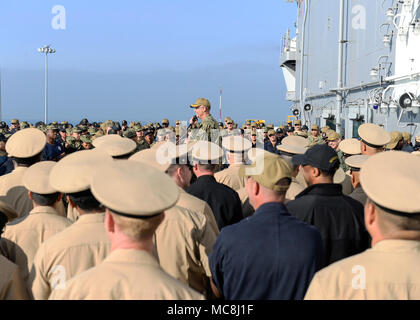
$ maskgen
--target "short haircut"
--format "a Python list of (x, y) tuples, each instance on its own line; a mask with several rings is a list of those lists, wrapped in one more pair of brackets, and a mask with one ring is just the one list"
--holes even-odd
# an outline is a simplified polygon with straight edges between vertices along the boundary
[(170, 176), (172, 177), (174, 175), (178, 168), (182, 167), (181, 166), (180, 164), (171, 164), (169, 168), (167, 169), (166, 173)]
[(40, 194), (32, 192), (33, 201), (38, 205), (41, 206), (50, 206), (54, 205), (57, 201), (60, 195), (60, 193), (59, 192), (51, 194)]
[(202, 171), (209, 171), (214, 172), (216, 170), (217, 164), (201, 164), (199, 163), (197, 164), (201, 172)]
[(18, 165), (19, 166), (25, 166), (29, 167), (38, 162), (41, 160), (41, 156), (42, 152), (41, 152), (38, 154), (28, 158), (24, 158), (12, 157), (12, 160), (16, 162)]
[(366, 203), (373, 203), (378, 216), (378, 224), (380, 229), (384, 234), (388, 234), (392, 233), (397, 230), (398, 231), (420, 231), (420, 215), (406, 216), (401, 216), (394, 214), (389, 213), (378, 207), (372, 200), (368, 198)]
[(146, 219), (141, 219), (125, 217), (117, 214), (113, 212), (110, 208), (109, 211), (115, 223), (121, 230), (124, 234), (132, 239), (137, 241), (146, 240), (152, 238), (155, 232), (162, 220), (162, 215), (160, 214), (154, 217)]
[(89, 189), (89, 190), (84, 191), (76, 193), (67, 194), (72, 202), (78, 207), (79, 207), (84, 211), (88, 212), (97, 211), (103, 211), (104, 209), (100, 202), (98, 202)]

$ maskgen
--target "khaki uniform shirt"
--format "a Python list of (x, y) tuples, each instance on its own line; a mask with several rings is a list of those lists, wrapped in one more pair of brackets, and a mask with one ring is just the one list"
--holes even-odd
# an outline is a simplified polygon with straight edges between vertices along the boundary
[(353, 191), (354, 190), (351, 179), (351, 176), (350, 176), (344, 172), (344, 171), (340, 166), (339, 168), (336, 172), (333, 178), (333, 182), (337, 184), (341, 184), (342, 186), (342, 191), (344, 195), (350, 195)]
[(245, 187), (240, 189), (237, 192), (240, 198), (242, 205), (244, 204), (249, 197), (247, 191)]
[(33, 208), (32, 202), (28, 195), (28, 190), (24, 187), (23, 182), (23, 177), (28, 167), (17, 167), (10, 173), (0, 177), (0, 193), (1, 199), (13, 207), (18, 213), (20, 217), (26, 216)]
[(69, 221), (75, 222), (77, 221), (79, 217), (79, 213), (77, 209), (74, 206), (74, 208), (69, 204), (68, 203), (67, 212), (67, 219), (71, 220)]
[(219, 232), (220, 232), (214, 215), (212, 210), (208, 203), (188, 193), (183, 189), (179, 187), (180, 195), (179, 199), (176, 205), (184, 208), (189, 209), (199, 214), (204, 216), (206, 218), (206, 222), (209, 228), (218, 236)]
[(231, 164), (228, 168), (221, 171), (217, 172), (214, 176), (217, 182), (224, 184), (228, 186), (236, 191), (240, 189), (245, 187), (246, 182), (245, 178), (239, 176), (239, 170), (241, 166), (241, 164)]
[(204, 297), (177, 280), (168, 275), (159, 265), (155, 258), (149, 252), (131, 249), (119, 249), (110, 253), (108, 257), (101, 263), (95, 267), (82, 273), (69, 281), (64, 290), (56, 288), (51, 295), (50, 299), (55, 300), (202, 300)]
[(420, 259), (420, 241), (398, 240), (382, 240), (369, 249), (362, 253), (337, 262), (316, 273), (305, 296), (305, 300), (375, 300), (420, 299), (420, 275), (419, 271)]
[(296, 196), (300, 193), (305, 189), (302, 185), (297, 182), (296, 178), (292, 178), (292, 180), (289, 189), (288, 188), (285, 198), (286, 196), (286, 200), (294, 200)]
[(0, 300), (28, 300), (29, 298), (26, 287), (21, 277), (20, 272), (18, 266), (8, 260), (4, 256), (0, 255)]
[(155, 236), (155, 248), (160, 264), (165, 271), (175, 278), (199, 292), (207, 296), (211, 295), (211, 289), (209, 280), (211, 276), (208, 258), (211, 252), (217, 236), (208, 226), (206, 217), (196, 212), (177, 206), (165, 211), (165, 218), (156, 231)]
[(31, 211), (28, 216), (17, 219), (6, 225), (5, 231), (3, 237), (15, 243), (19, 248), (23, 250), (24, 254), (16, 257), (18, 259), (15, 262), (22, 271), (25, 276), (24, 280), (27, 281), (27, 275), (31, 269), (35, 255), (38, 249), (43, 242), (71, 225), (71, 221), (65, 218), (60, 216), (54, 208), (46, 206), (38, 206)]
[(35, 299), (39, 300), (48, 298), (53, 288), (57, 286), (63, 286), (67, 280), (84, 271), (95, 266), (104, 260), (110, 251), (111, 245), (104, 226), (104, 221), (105, 213), (94, 213), (83, 215), (72, 225), (53, 237), (43, 243), (36, 254), (31, 274), (31, 281), (33, 278), (32, 291)]

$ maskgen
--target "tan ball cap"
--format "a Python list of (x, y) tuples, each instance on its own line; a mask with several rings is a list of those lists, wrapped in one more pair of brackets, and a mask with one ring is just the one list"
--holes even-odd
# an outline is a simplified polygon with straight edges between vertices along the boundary
[(103, 151), (95, 149), (91, 150), (84, 150), (73, 153), (60, 160), (50, 173), (49, 180), (50, 184), (57, 190), (63, 193), (75, 193), (85, 191), (89, 189), (92, 175), (95, 170), (100, 166), (115, 163), (111, 157)]
[(303, 148), (307, 148), (309, 145), (309, 141), (303, 137), (291, 135), (286, 137), (282, 140), (282, 145), (291, 145), (298, 146)]
[(223, 148), (228, 151), (233, 152), (243, 152), (247, 151), (252, 147), (252, 143), (249, 140), (239, 136), (231, 136), (223, 138), (222, 143)]
[(356, 155), (361, 154), (361, 144), (359, 140), (354, 138), (350, 138), (352, 139), (345, 139), (341, 141), (338, 148), (344, 153), (350, 155)]
[(345, 158), (345, 163), (350, 167), (356, 169), (361, 169), (366, 160), (370, 157), (366, 155), (354, 155), (352, 156), (351, 156), (346, 159)]
[(41, 130), (33, 128), (28, 128), (19, 131), (12, 135), (8, 140), (6, 144), (6, 151), (10, 157), (23, 158), (29, 158), (34, 156), (38, 154), (45, 148), (46, 142), (46, 136)]
[(150, 166), (135, 161), (128, 160), (124, 161), (115, 162), (111, 165), (104, 166), (95, 171), (92, 178), (91, 186), (91, 190), (96, 199), (111, 210), (118, 214), (128, 215), (135, 218), (140, 218), (149, 217), (160, 213), (172, 207), (177, 203), (179, 196), (179, 192), (178, 187), (169, 176)]
[(167, 143), (163, 144), (158, 148), (145, 149), (131, 156), (129, 160), (135, 161), (149, 165), (159, 170), (159, 171), (166, 172), (172, 164), (178, 163), (183, 164), (187, 164), (188, 162), (187, 156), (188, 152), (187, 145), (176, 145), (170, 142), (165, 142)]
[(223, 155), (223, 152), (221, 148), (216, 144), (211, 142), (205, 141), (197, 141), (199, 142), (195, 143), (192, 149), (192, 156), (194, 161), (197, 161), (201, 163), (208, 163), (208, 162), (212, 163), (217, 164), (219, 160)]
[(252, 166), (242, 165), (240, 168), (239, 173), (240, 177), (244, 177), (246, 178), (251, 177), (260, 184), (268, 189), (280, 192), (287, 190), (289, 186), (282, 186), (278, 185), (279, 181), (285, 178), (291, 179), (291, 169), (287, 162), (279, 156), (271, 153), (264, 153), (263, 156), (258, 156), (255, 162), (263, 161), (263, 170), (261, 174), (255, 175), (251, 175), (247, 173), (247, 168), (250, 168)]
[(399, 142), (400, 141), (404, 138), (403, 137), (402, 133), (397, 131), (392, 131), (390, 135), (391, 139), (389, 143), (385, 146), (386, 149), (390, 149), (391, 150), (395, 148)]
[(336, 132), (334, 131), (330, 131), (328, 134), (327, 140), (330, 141), (334, 141), (340, 139), (340, 135)]
[(391, 138), (388, 132), (386, 131), (381, 127), (375, 124), (371, 123), (367, 123), (362, 125), (358, 128), (358, 133), (360, 137), (363, 141), (367, 142), (368, 145), (375, 147), (382, 147), (389, 143), (391, 139)]
[(211, 105), (208, 99), (202, 98), (198, 98), (195, 103), (196, 104), (191, 104), (190, 107), (193, 108), (197, 108), (201, 106), (203, 106), (210, 107)]
[(27, 169), (23, 177), (23, 183), (26, 189), (35, 193), (40, 194), (53, 194), (59, 191), (51, 185), (49, 181), (49, 177), (50, 173), (57, 163), (52, 161), (43, 161), (33, 165)]
[(361, 171), (360, 180), (364, 191), (371, 200), (383, 208), (387, 209), (388, 212), (395, 211), (390, 213), (420, 214), (420, 202), (418, 196), (420, 192), (420, 158), (413, 156), (408, 153), (399, 151), (390, 151), (377, 154), (371, 157), (365, 162)]
[(17, 218), (18, 216), (18, 214), (16, 210), (5, 202), (4, 201), (0, 201), (0, 213), (2, 213), (7, 217), (8, 221), (9, 222)]

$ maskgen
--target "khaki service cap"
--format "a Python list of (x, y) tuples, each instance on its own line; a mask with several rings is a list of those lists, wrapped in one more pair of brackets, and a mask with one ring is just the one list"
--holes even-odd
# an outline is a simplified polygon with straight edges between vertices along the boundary
[(294, 124), (297, 125), (301, 125), (302, 124), (301, 120), (295, 120)]
[(193, 108), (197, 108), (201, 106), (205, 106), (210, 108), (211, 105), (210, 104), (209, 100), (208, 100), (204, 98), (198, 98), (195, 103), (196, 104), (191, 104), (190, 107)]
[(295, 131), (294, 135), (297, 136), (305, 138), (309, 137), (308, 136), (308, 134), (306, 132), (300, 131)]
[(311, 130), (318, 130), (319, 132), (319, 126), (317, 125), (312, 125), (311, 128)]
[(287, 162), (279, 156), (274, 154), (265, 152), (262, 156), (260, 155), (256, 157), (255, 163), (258, 163), (259, 161), (263, 161), (263, 169), (261, 173), (253, 175), (248, 173), (250, 168), (255, 165), (241, 165), (239, 172), (239, 176), (247, 178), (251, 177), (260, 184), (266, 188), (276, 191), (286, 191), (290, 185), (284, 186), (277, 185), (279, 181), (285, 178), (291, 179), (292, 175), (291, 169)]
[(33, 128), (27, 128), (17, 132), (11, 136), (8, 140), (6, 144), (6, 151), (10, 157), (25, 158), (29, 158), (34, 156), (40, 153), (45, 148), (46, 142), (46, 136), (41, 130)]
[(416, 142), (420, 143), (420, 136), (416, 136), (415, 139)]
[(309, 145), (309, 141), (303, 137), (291, 135), (286, 137), (282, 140), (282, 145), (290, 145), (297, 146), (303, 148), (307, 148)]
[[(134, 161), (128, 160), (116, 162), (110, 165), (106, 165), (99, 168), (95, 171), (92, 178), (91, 187), (92, 193), (98, 201), (115, 213), (133, 218), (148, 218), (157, 215), (174, 206), (177, 202), (179, 198), (179, 192), (178, 187), (169, 176), (150, 166)], [(118, 182), (118, 188), (115, 188), (115, 182)]]
[(361, 125), (358, 129), (358, 133), (361, 139), (368, 145), (372, 147), (382, 147), (389, 143), (391, 139), (389, 133), (384, 130), (384, 129), (377, 125), (372, 123), (368, 123)]
[(361, 154), (361, 144), (359, 140), (354, 138), (350, 138), (352, 139), (345, 139), (341, 141), (338, 148), (344, 153), (350, 155), (356, 155)]
[(365, 162), (369, 157), (370, 156), (364, 155), (354, 155), (352, 156), (351, 156), (346, 159), (345, 158), (345, 163), (350, 167), (354, 169), (358, 169), (360, 170)]
[(93, 141), (93, 146), (95, 146), (97, 148), (104, 144), (116, 141), (118, 141), (123, 138), (122, 137), (116, 134), (110, 134), (106, 135), (103, 135), (97, 138)]
[(194, 145), (192, 149), (192, 157), (194, 161), (201, 163), (213, 163), (217, 164), (220, 159), (223, 155), (223, 152), (221, 148), (216, 144), (211, 142), (205, 141), (197, 141)]
[(420, 201), (418, 201), (418, 196), (420, 192), (420, 158), (410, 155), (410, 153), (399, 151), (392, 151), (379, 153), (370, 157), (366, 160), (361, 171), (360, 178), (361, 184), (367, 196), (375, 203), (387, 212), (399, 215), (414, 214), (420, 214)]
[(180, 145), (176, 145), (171, 142), (166, 142), (157, 148), (146, 149), (138, 152), (128, 159), (132, 161), (135, 161), (149, 165), (157, 169), (162, 172), (166, 172), (172, 164), (188, 164), (188, 148), (186, 144)]
[(165, 118), (165, 119), (162, 120), (162, 124), (169, 124), (169, 120)]
[(19, 124), (19, 120), (17, 119), (12, 119), (11, 122), (11, 124)]
[(245, 152), (249, 150), (252, 146), (252, 144), (249, 140), (239, 136), (230, 136), (222, 139), (222, 145), (224, 149), (230, 152)]
[(385, 148), (391, 150), (395, 149), (395, 148), (399, 142), (399, 141), (403, 140), (403, 136), (401, 132), (396, 131), (392, 131), (390, 135), (391, 138), (389, 143), (385, 146)]
[(17, 218), (18, 216), (18, 214), (16, 210), (5, 202), (4, 201), (0, 201), (0, 213), (2, 213), (5, 215), (9, 222)]
[(110, 141), (105, 143), (99, 144), (101, 145), (97, 148), (103, 150), (113, 157), (118, 157), (123, 156), (129, 154), (135, 150), (137, 146), (136, 142), (135, 142), (131, 139), (125, 138), (121, 138), (119, 139), (114, 141)]
[(26, 189), (35, 193), (43, 195), (46, 194), (53, 194), (59, 191), (51, 185), (49, 181), (49, 177), (50, 173), (57, 163), (52, 161), (43, 161), (33, 165), (27, 169), (23, 177), (23, 183)]
[(91, 150), (84, 150), (73, 153), (60, 160), (50, 172), (49, 179), (50, 184), (57, 190), (63, 193), (75, 193), (85, 191), (89, 189), (92, 175), (97, 168), (103, 165), (109, 164), (111, 165), (116, 163), (108, 154), (101, 150), (95, 149)]

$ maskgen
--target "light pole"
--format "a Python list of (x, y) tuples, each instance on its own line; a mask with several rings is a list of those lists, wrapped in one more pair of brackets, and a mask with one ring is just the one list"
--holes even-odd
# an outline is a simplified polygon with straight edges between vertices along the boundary
[(43, 53), (45, 53), (45, 88), (44, 107), (44, 120), (45, 124), (48, 124), (47, 120), (48, 100), (48, 54), (52, 54), (56, 52), (56, 50), (51, 48), (50, 45), (47, 45), (42, 48), (38, 48), (38, 52)]

